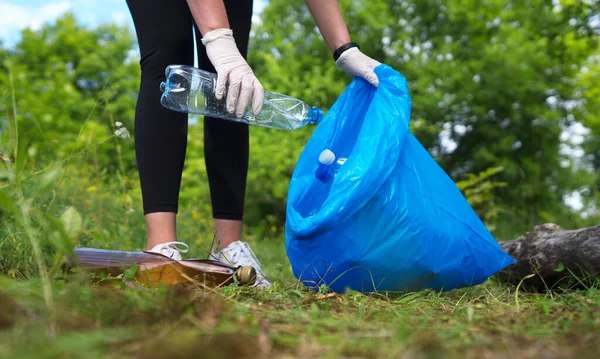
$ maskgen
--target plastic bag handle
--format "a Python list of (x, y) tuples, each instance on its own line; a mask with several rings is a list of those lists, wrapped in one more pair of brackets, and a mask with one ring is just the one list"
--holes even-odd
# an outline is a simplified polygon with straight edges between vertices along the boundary
[[(350, 116), (352, 108), (363, 106), (367, 107), (363, 124), (354, 147), (354, 151), (371, 151), (371, 155), (351, 155), (332, 184), (331, 191), (317, 214), (304, 218), (293, 207), (296, 198), (290, 197), (287, 205), (288, 227), (297, 238), (310, 237), (318, 232), (329, 231), (343, 223), (367, 203), (374, 196), (398, 163), (406, 136), (409, 132), (410, 115), (412, 102), (404, 76), (387, 65), (383, 64), (374, 69), (380, 80), (378, 88), (359, 78), (353, 80), (326, 116)], [(306, 155), (316, 152), (318, 147), (323, 145), (309, 141), (305, 150)], [(323, 121), (322, 126), (330, 126), (322, 131), (334, 131), (334, 121)], [(369, 91), (372, 96), (365, 96)]]

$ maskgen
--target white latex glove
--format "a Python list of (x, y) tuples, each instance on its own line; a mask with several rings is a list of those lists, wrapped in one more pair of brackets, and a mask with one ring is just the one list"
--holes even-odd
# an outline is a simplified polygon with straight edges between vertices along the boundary
[(376, 87), (378, 86), (379, 82), (378, 78), (373, 69), (381, 63), (365, 55), (358, 48), (354, 47), (343, 52), (336, 62), (336, 65), (346, 73), (351, 76), (363, 78)]
[(252, 98), (252, 112), (256, 115), (260, 114), (264, 100), (264, 88), (254, 74), (252, 70), (237, 48), (231, 29), (218, 29), (206, 33), (202, 39), (202, 42), (206, 48), (208, 57), (213, 65), (217, 73), (216, 97), (220, 100), (224, 95), (227, 81), (229, 81), (229, 87), (227, 90), (226, 106), (229, 113), (235, 112), (237, 117), (242, 117), (247, 109)]

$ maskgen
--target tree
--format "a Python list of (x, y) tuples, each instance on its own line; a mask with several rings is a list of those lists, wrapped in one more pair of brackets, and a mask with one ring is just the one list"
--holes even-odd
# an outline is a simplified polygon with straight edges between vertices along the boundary
[[(29, 29), (22, 30), (22, 39), (13, 50), (7, 52), (3, 59), (3, 70), (0, 74), (0, 84), (9, 94), (13, 87), (16, 108), (14, 112), (18, 118), (21, 137), (27, 141), (26, 145), (40, 166), (47, 166), (48, 162), (67, 158), (71, 155), (110, 136), (115, 129), (114, 123), (118, 121), (132, 128), (139, 77), (139, 64), (127, 58), (136, 40), (127, 28), (106, 24), (90, 30), (79, 24), (70, 12), (57, 20), (55, 24), (47, 24), (36, 32)], [(99, 160), (109, 172), (117, 168), (117, 146), (100, 146), (98, 150)], [(124, 151), (123, 160), (130, 169), (134, 164), (133, 151)], [(12, 102), (4, 100), (0, 105), (3, 113), (13, 113)], [(132, 149), (132, 143), (125, 144)]]
[(600, 51), (592, 56), (587, 64), (583, 69), (578, 79), (581, 86), (581, 99), (586, 105), (579, 108), (579, 112), (574, 115), (580, 118), (587, 131), (583, 131), (583, 141), (581, 145), (585, 156), (580, 159), (578, 164), (582, 169), (582, 175), (592, 178), (587, 185), (582, 185), (579, 190), (585, 204), (584, 209), (594, 214), (598, 215), (598, 205), (600, 202), (600, 192), (598, 187), (600, 176), (600, 88)]
[[(532, 0), (521, 3), (505, 0), (465, 0), (450, 2), (438, 0), (355, 1), (341, 0), (341, 4), (352, 38), (358, 42), (364, 52), (397, 69), (406, 76), (413, 101), (412, 128), (417, 136), (455, 180), (463, 179), (469, 173), (480, 173), (491, 167), (503, 167), (498, 179), (511, 185), (498, 192), (499, 203), (513, 210), (508, 219), (513, 230), (522, 231), (538, 223), (570, 215), (561, 198), (581, 184), (574, 181), (573, 165), (561, 166), (563, 158), (559, 151), (561, 130), (573, 122), (573, 104), (581, 90), (575, 80), (587, 58), (598, 49), (598, 34), (592, 27), (593, 3), (565, 1), (555, 6), (550, 1)], [(331, 56), (303, 2), (273, 0), (266, 9), (252, 46), (252, 63), (267, 88), (297, 96), (317, 105), (331, 106), (348, 81), (332, 61)]]

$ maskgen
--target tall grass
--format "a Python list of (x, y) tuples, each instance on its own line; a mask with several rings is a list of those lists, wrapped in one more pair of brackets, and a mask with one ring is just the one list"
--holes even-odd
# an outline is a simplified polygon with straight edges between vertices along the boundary
[[(126, 250), (139, 250), (145, 247), (145, 230), (137, 173), (124, 165), (126, 130), (109, 114), (107, 126), (97, 126), (93, 112), (83, 121), (76, 141), (64, 158), (41, 160), (37, 152), (28, 147), (27, 134), (19, 131), (21, 118), (13, 89), (8, 92), (8, 126), (0, 144), (3, 167), (0, 172), (0, 356), (5, 357), (149, 357), (184, 357), (201, 353), (206, 357), (240, 356), (289, 357), (471, 357), (484, 358), (503, 354), (525, 358), (535, 357), (535, 351), (549, 355), (583, 357), (598, 350), (600, 318), (600, 285), (594, 284), (581, 291), (570, 291), (561, 295), (553, 293), (529, 294), (520, 289), (502, 286), (493, 279), (481, 286), (444, 293), (429, 291), (399, 295), (349, 293), (337, 295), (305, 291), (294, 278), (287, 260), (281, 232), (272, 217), (245, 228), (245, 239), (260, 245), (252, 245), (275, 285), (271, 290), (258, 291), (233, 285), (214, 292), (180, 292), (173, 288), (133, 289), (108, 279), (95, 286), (87, 275), (63, 277), (61, 264), (76, 246)], [(191, 244), (191, 257), (204, 258), (213, 238), (210, 220), (210, 200), (207, 189), (186, 185), (204, 163), (192, 158), (183, 182), (184, 198), (178, 217), (178, 239)], [(491, 169), (460, 182), (458, 186), (491, 229), (510, 230), (498, 220), (503, 211), (492, 203), (494, 189), (504, 185), (495, 182), (493, 176), (502, 169)], [(116, 171), (107, 172), (99, 154), (103, 146), (114, 146)], [(190, 126), (189, 136), (192, 146), (201, 146), (202, 126)]]

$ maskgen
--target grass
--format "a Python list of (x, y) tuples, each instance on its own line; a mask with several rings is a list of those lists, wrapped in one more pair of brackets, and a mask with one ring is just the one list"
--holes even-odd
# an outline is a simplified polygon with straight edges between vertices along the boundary
[(173, 288), (142, 290), (120, 285), (94, 285), (84, 276), (52, 281), (54, 303), (55, 334), (48, 330), (49, 313), (44, 304), (41, 282), (37, 279), (19, 280), (0, 277), (0, 357), (21, 358), (84, 358), (184, 358), (196, 356), (207, 358), (244, 357), (361, 358), (590, 358), (600, 351), (600, 286), (578, 291), (537, 294), (518, 293), (516, 302), (514, 288), (506, 287), (492, 279), (480, 286), (439, 293), (428, 291), (398, 295), (348, 293), (339, 295), (305, 291), (295, 280), (286, 266), (285, 252), (280, 241), (253, 245), (268, 272), (275, 274), (274, 288), (267, 290), (231, 286), (215, 291), (184, 291)]
[[(213, 291), (183, 291), (174, 288), (136, 289), (115, 282), (110, 285), (93, 284), (87, 276), (59, 277), (56, 265), (64, 252), (74, 245), (111, 249), (138, 250), (143, 247), (144, 230), (142, 213), (132, 210), (132, 203), (141, 201), (135, 177), (120, 176), (118, 180), (107, 180), (77, 161), (66, 169), (50, 191), (36, 195), (41, 182), (25, 181), (4, 191), (3, 208), (14, 207), (13, 216), (2, 214), (0, 230), (0, 358), (17, 358), (272, 358), (593, 358), (600, 349), (600, 283), (585, 290), (531, 294), (501, 284), (493, 278), (480, 286), (439, 293), (428, 291), (398, 295), (348, 293), (335, 295), (305, 291), (295, 280), (286, 256), (280, 229), (273, 227), (270, 238), (250, 232), (245, 234), (269, 276), (274, 279), (274, 287), (266, 291), (232, 286)], [(186, 204), (181, 210), (179, 223), (181, 240), (191, 245), (190, 257), (204, 257), (212, 239), (205, 209)], [(37, 260), (32, 250), (34, 244), (39, 245), (49, 269), (48, 281), (39, 275)]]
[[(18, 146), (16, 105), (13, 94), (9, 147), (1, 148), (7, 169), (1, 171), (0, 204), (0, 358), (6, 358), (292, 358), (593, 358), (600, 350), (600, 283), (585, 290), (531, 294), (500, 284), (493, 278), (480, 286), (439, 293), (428, 291), (398, 295), (348, 293), (337, 295), (305, 291), (295, 280), (287, 260), (280, 228), (272, 218), (246, 232), (246, 236), (275, 286), (265, 291), (233, 286), (213, 291), (185, 291), (175, 288), (140, 289), (113, 282), (97, 285), (84, 275), (61, 278), (56, 267), (63, 255), (75, 245), (109, 249), (140, 250), (145, 234), (142, 213), (136, 209), (141, 200), (138, 178), (124, 169), (120, 142), (114, 137), (120, 165), (118, 173), (105, 174), (98, 160), (98, 145), (114, 138), (82, 133), (77, 137), (85, 146), (55, 168), (36, 164), (36, 159)], [(209, 226), (210, 212), (203, 161), (188, 161), (188, 178), (184, 177), (182, 197), (186, 199), (180, 211), (178, 223), (180, 240), (191, 245), (190, 257), (204, 257), (212, 239)], [(199, 144), (202, 132), (197, 128), (190, 128), (191, 145)], [(488, 204), (487, 191), (482, 194), (474, 187), (483, 204)]]

